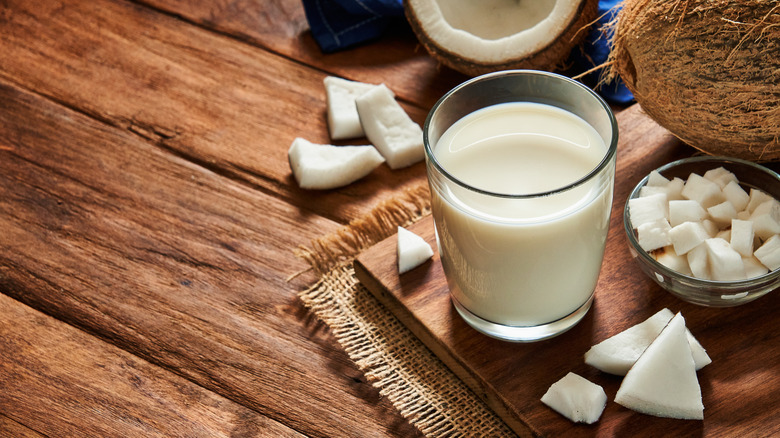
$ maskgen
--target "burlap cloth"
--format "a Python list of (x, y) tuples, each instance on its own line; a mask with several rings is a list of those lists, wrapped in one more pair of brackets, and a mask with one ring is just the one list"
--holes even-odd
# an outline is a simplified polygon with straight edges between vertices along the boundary
[(517, 435), (481, 400), (357, 280), (354, 274), (353, 261), (357, 254), (379, 241), (395, 233), (398, 225), (407, 226), (430, 213), (430, 204), (427, 186), (421, 185), (377, 206), (365, 217), (354, 221), (334, 233), (311, 242), (310, 246), (298, 248), (297, 254), (311, 265), (320, 276), (320, 280), (310, 288), (299, 293), (300, 298), (310, 311), (328, 326), (339, 343), (368, 379), (398, 410), (412, 424), (428, 437), (513, 437)]

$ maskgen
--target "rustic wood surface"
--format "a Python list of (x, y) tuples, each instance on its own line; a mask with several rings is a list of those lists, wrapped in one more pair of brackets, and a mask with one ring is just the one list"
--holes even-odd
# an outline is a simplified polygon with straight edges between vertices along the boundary
[[(780, 388), (780, 318), (780, 299), (775, 292), (746, 305), (729, 308), (708, 308), (687, 303), (664, 291), (641, 271), (629, 253), (622, 224), (623, 207), (630, 191), (651, 169), (695, 152), (682, 144), (641, 114), (638, 107), (632, 107), (618, 114), (621, 139), (618, 148), (615, 196), (604, 262), (592, 309), (578, 325), (560, 336), (538, 343), (518, 344), (498, 341), (478, 333), (466, 325), (452, 306), (438, 253), (429, 262), (399, 277), (395, 254), (397, 237), (391, 236), (363, 253), (356, 259), (356, 273), (361, 282), (422, 340), (511, 426), (520, 430), (528, 426), (542, 436), (726, 436), (772, 436), (780, 433), (780, 405), (776, 402)], [(613, 402), (621, 378), (603, 373), (584, 363), (583, 354), (593, 345), (647, 318), (665, 307), (684, 315), (688, 327), (706, 349), (714, 362), (698, 372), (705, 408), (703, 421), (664, 419), (636, 413)], [(594, 425), (574, 425), (539, 401), (549, 386), (569, 372), (574, 372), (604, 387), (609, 400), (601, 419)], [(433, 220), (429, 217), (409, 227), (436, 248)]]
[[(286, 152), (296, 135), (317, 142), (328, 142), (322, 81), (328, 74), (390, 86), (413, 119), (421, 124), (431, 104), (465, 77), (436, 65), (403, 24), (378, 41), (341, 53), (324, 55), (313, 41), (299, 0), (127, 0), (4, 0), (0, 6), (0, 436), (302, 436), (407, 437), (419, 434), (362, 375), (327, 331), (301, 304), (295, 293), (317, 280), (292, 249), (333, 231), (403, 190), (426, 180), (422, 164), (396, 172), (382, 166), (364, 180), (339, 190), (320, 192), (299, 190), (290, 174)], [(647, 124), (641, 116), (629, 120)]]

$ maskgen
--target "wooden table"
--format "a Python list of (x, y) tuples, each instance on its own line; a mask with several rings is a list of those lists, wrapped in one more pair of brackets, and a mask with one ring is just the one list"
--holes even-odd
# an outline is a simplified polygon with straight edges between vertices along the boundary
[[(289, 276), (308, 267), (292, 250), (361, 216), (381, 201), (425, 180), (422, 164), (394, 172), (383, 166), (362, 181), (337, 191), (315, 192), (298, 190), (289, 170), (286, 153), (295, 136), (327, 144), (323, 79), (327, 75), (389, 85), (414, 120), (421, 123), (435, 100), (466, 77), (436, 66), (405, 26), (372, 44), (332, 55), (323, 55), (311, 37), (299, 0), (254, 1), (204, 0), (0, 1), (0, 436), (414, 436), (418, 434), (372, 386), (338, 346), (330, 332), (305, 309), (295, 294), (317, 280), (311, 271), (289, 280)], [(638, 123), (644, 118), (637, 110), (621, 123)]]

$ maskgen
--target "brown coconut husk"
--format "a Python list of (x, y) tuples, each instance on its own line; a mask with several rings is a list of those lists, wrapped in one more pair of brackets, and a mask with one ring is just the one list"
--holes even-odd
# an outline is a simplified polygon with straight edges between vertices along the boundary
[(611, 27), (613, 47), (608, 62), (608, 78), (619, 75), (648, 115), (683, 141), (708, 154), (729, 156), (763, 162), (780, 160), (780, 1), (760, 0), (624, 0), (621, 10)]
[(424, 28), (420, 24), (416, 18), (414, 12), (407, 1), (403, 2), (406, 18), (419, 41), (432, 57), (440, 63), (454, 70), (469, 76), (476, 76), (496, 71), (512, 69), (530, 69), (550, 71), (554, 71), (564, 68), (569, 55), (574, 48), (580, 46), (588, 34), (587, 30), (597, 17), (598, 9), (598, 0), (584, 0), (580, 5), (579, 10), (567, 27), (561, 31), (559, 37), (542, 49), (526, 57), (515, 59), (509, 59), (505, 62), (495, 63), (481, 63), (462, 58), (448, 49), (434, 44)]

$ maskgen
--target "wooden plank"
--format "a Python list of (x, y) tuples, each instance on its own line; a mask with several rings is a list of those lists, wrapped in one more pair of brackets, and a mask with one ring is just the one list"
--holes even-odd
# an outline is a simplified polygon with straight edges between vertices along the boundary
[[(306, 191), (298, 188), (289, 169), (286, 150), (297, 135), (319, 143), (329, 143), (325, 114), (324, 73), (270, 52), (200, 28), (146, 7), (118, 1), (98, 0), (93, 2), (44, 0), (39, 2), (5, 1), (0, 44), (0, 72), (8, 80), (114, 126), (129, 130), (192, 161), (228, 177), (244, 181), (259, 189), (279, 196), (304, 210), (317, 213), (343, 223), (366, 213), (380, 200), (394, 195), (398, 190), (424, 183), (423, 164), (393, 172), (385, 164), (360, 182), (338, 191)], [(426, 111), (415, 106), (405, 105), (414, 121), (423, 122)]]
[(0, 413), (0, 436), (8, 436), (18, 438), (43, 438), (43, 435), (35, 431)]
[[(246, 408), (74, 328), (30, 308), (4, 295), (0, 295), (0, 314), (4, 315), (0, 329), (0, 350), (3, 359), (0, 363), (0, 412), (0, 430), (5, 429), (9, 436), (147, 436), (229, 437), (238, 434), (256, 434), (262, 432), (270, 436), (301, 437), (299, 433)], [(24, 421), (23, 426), (12, 419)]]
[(0, 291), (69, 324), (77, 326), (125, 350), (309, 436), (378, 436), (411, 435), (416, 433), (374, 389), (323, 328), (311, 319), (294, 292), (315, 280), (310, 273), (288, 282), (287, 276), (306, 267), (291, 251), (298, 245), (337, 228), (338, 224), (314, 215), (302, 214), (298, 209), (172, 155), (129, 132), (109, 127), (98, 121), (22, 91), (0, 80), (0, 229)]
[[(663, 290), (643, 274), (629, 254), (622, 225), (622, 211), (630, 190), (652, 169), (693, 152), (645, 117), (635, 107), (618, 115), (621, 132), (613, 211), (605, 258), (593, 308), (575, 328), (551, 340), (528, 344), (505, 343), (479, 334), (464, 323), (451, 304), (438, 253), (427, 265), (402, 276), (398, 275), (395, 260), (396, 241), (394, 236), (381, 242), (359, 256), (356, 263), (356, 272), (360, 280), (509, 424), (520, 431), (525, 424), (543, 436), (662, 436), (671, 433), (678, 436), (746, 436), (759, 431), (767, 436), (780, 433), (780, 408), (775, 395), (780, 389), (780, 351), (775, 347), (780, 340), (780, 301), (773, 294), (736, 308), (707, 308), (683, 302)], [(601, 372), (584, 364), (583, 355), (594, 344), (645, 319), (665, 307), (683, 313), (690, 329), (712, 357), (713, 363), (699, 372), (705, 408), (705, 421), (685, 421), (659, 418), (635, 413), (616, 404), (613, 400), (621, 379)], [(579, 374), (604, 387), (610, 401), (599, 422), (591, 426), (572, 423), (545, 406), (539, 400), (549, 386), (570, 371)], [(431, 216), (409, 228), (436, 247)]]
[(392, 25), (380, 38), (346, 50), (333, 53), (323, 53), (312, 37), (300, 0), (277, 0), (270, 2), (250, 2), (238, 0), (198, 0), (186, 2), (175, 0), (142, 0), (142, 2), (185, 18), (204, 27), (239, 38), (336, 75), (370, 83), (385, 83), (394, 90), (400, 99), (413, 102), (423, 108), (429, 108), (447, 91), (469, 77), (438, 64), (419, 43), (403, 17)]

